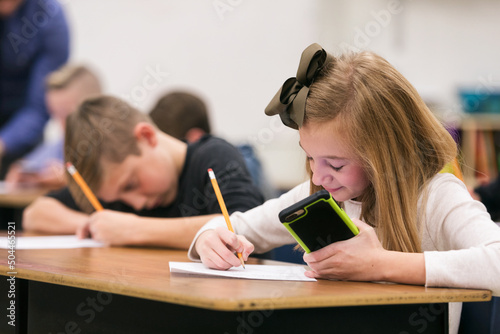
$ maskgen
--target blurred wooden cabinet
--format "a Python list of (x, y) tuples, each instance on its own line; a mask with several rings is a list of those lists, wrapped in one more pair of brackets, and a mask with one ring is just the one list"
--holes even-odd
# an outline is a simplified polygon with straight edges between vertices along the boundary
[(459, 134), (460, 156), (465, 183), (470, 186), (474, 186), (483, 181), (492, 180), (498, 176), (498, 171), (500, 155), (500, 114), (472, 114), (464, 117), (458, 125)]

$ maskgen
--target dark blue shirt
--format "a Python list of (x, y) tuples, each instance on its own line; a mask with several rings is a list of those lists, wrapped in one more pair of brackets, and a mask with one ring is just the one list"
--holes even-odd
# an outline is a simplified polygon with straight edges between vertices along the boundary
[[(210, 135), (206, 135), (196, 142), (188, 145), (186, 159), (179, 180), (179, 186), (176, 198), (170, 205), (149, 210), (136, 211), (124, 202), (102, 203), (104, 208), (124, 212), (131, 212), (140, 216), (153, 217), (185, 217), (221, 213), (220, 208), (207, 172), (207, 168), (212, 168), (217, 178), (229, 214), (237, 211), (244, 212), (263, 203), (263, 198), (258, 188), (254, 185), (242, 156), (236, 148), (224, 140)], [(84, 211), (76, 204), (67, 187), (58, 191), (50, 193), (47, 196), (58, 200), (66, 206), (77, 211)]]
[(45, 103), (45, 77), (51, 72), (62, 66), (67, 60), (69, 56), (69, 33), (66, 19), (59, 3), (54, 0), (25, 0), (13, 15), (0, 21), (0, 138), (4, 142), (7, 156), (18, 157), (34, 146), (42, 139), (44, 127), (49, 117)]

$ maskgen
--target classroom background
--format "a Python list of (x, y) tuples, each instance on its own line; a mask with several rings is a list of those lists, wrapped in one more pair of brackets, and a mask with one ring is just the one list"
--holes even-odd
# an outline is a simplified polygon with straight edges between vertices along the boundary
[[(468, 114), (463, 111), (475, 107), (500, 91), (500, 47), (495, 37), (500, 28), (500, 2), (492, 0), (420, 0), (354, 0), (263, 1), (225, 0), (198, 1), (150, 0), (145, 1), (127, 0), (61, 0), (69, 21), (72, 36), (71, 61), (90, 65), (101, 75), (105, 92), (122, 97), (145, 112), (149, 111), (160, 96), (171, 90), (184, 89), (204, 97), (210, 111), (214, 133), (236, 144), (249, 143), (253, 145), (271, 182), (278, 188), (287, 189), (305, 178), (303, 155), (298, 145), (298, 133), (283, 126), (278, 117), (264, 116), (264, 108), (287, 77), (295, 76), (297, 63), (303, 49), (315, 41), (334, 54), (347, 50), (370, 49), (382, 55), (407, 77), (437, 114), (447, 123), (459, 124)], [(471, 100), (460, 99), (460, 92), (476, 93)], [(471, 154), (478, 154), (475, 146)]]

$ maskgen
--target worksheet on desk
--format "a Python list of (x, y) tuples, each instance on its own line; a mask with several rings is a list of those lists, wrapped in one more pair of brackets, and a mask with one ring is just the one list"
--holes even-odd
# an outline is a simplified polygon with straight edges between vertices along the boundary
[[(62, 249), (79, 248), (98, 247), (102, 247), (105, 245), (92, 239), (79, 239), (74, 235), (65, 235), (61, 236), (46, 236), (26, 237), (16, 236), (15, 241), (15, 250), (28, 249)], [(5, 237), (0, 238), (0, 249), (13, 248), (13, 246), (6, 236)]]
[(202, 263), (186, 262), (169, 262), (170, 270), (171, 273), (198, 275), (226, 277), (246, 279), (273, 280), (300, 281), (316, 281), (316, 279), (306, 277), (304, 274), (306, 270), (304, 266), (298, 265), (258, 265), (246, 264), (245, 268), (241, 267), (234, 267), (227, 270), (216, 270), (205, 267)]

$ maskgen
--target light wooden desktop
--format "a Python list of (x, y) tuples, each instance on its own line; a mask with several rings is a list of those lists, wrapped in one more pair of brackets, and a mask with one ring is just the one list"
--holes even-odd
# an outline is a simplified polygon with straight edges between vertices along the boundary
[(39, 188), (24, 188), (20, 189), (15, 189), (11, 191), (0, 193), (0, 207), (7, 207), (21, 209), (27, 206), (37, 198), (47, 193), (51, 189)]
[(37, 198), (51, 190), (47, 188), (29, 187), (21, 187), (13, 189), (8, 188), (3, 181), (0, 181), (0, 229), (5, 229), (8, 222), (15, 222), (21, 224), (22, 222), (22, 218), (23, 210)]
[[(491, 298), (491, 292), (484, 290), (429, 288), (407, 285), (332, 281), (298, 282), (267, 281), (197, 277), (169, 273), (169, 261), (188, 261), (185, 251), (139, 248), (83, 248), (55, 250), (16, 250), (16, 280), (19, 333), (78, 333), (79, 328), (85, 333), (125, 332), (159, 333), (169, 328), (185, 333), (194, 331), (227, 333), (234, 332), (307, 331), (330, 332), (333, 322), (337, 333), (353, 333), (370, 327), (370, 333), (386, 333), (388, 329), (395, 333), (412, 333), (421, 328), (412, 323), (412, 316), (418, 318), (422, 308), (432, 311), (433, 320), (425, 324), (426, 333), (445, 333), (447, 329), (448, 302), (486, 301)], [(0, 275), (8, 275), (7, 250), (0, 250)], [(7, 293), (8, 283), (2, 278), (0, 285), (3, 294)], [(267, 260), (251, 259), (249, 263), (275, 263)]]

